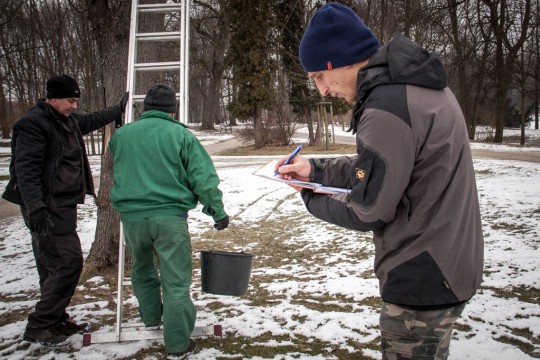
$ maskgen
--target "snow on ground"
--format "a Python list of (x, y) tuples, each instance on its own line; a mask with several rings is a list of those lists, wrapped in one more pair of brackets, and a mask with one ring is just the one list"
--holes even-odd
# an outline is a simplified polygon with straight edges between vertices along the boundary
[[(261, 267), (254, 266), (252, 278), (268, 276), (273, 280), (262, 281), (260, 287), (267, 291), (271, 304), (255, 306), (242, 297), (226, 297), (202, 293), (197, 281), (192, 288), (198, 310), (198, 324), (221, 323), (227, 333), (254, 339), (269, 332), (275, 339), (263, 344), (279, 348), (293, 345), (292, 338), (303, 337), (309, 342), (315, 339), (342, 350), (357, 351), (350, 343), (362, 344), (376, 341), (378, 334), (378, 311), (376, 307), (361, 305), (366, 299), (378, 297), (378, 283), (372, 271), (373, 249), (369, 235), (341, 229), (308, 216), (298, 195), (287, 186), (251, 175), (255, 169), (273, 158), (264, 156), (242, 157), (214, 156), (227, 209), (233, 224), (249, 224), (255, 228), (263, 221), (275, 221), (277, 226), (284, 226), (283, 219), (302, 219), (285, 243), (289, 248), (313, 252), (313, 259), (309, 262), (296, 262), (293, 250), (282, 252), (280, 265)], [(482, 288), (466, 307), (463, 317), (458, 321), (451, 346), (450, 360), (531, 359), (540, 357), (540, 279), (537, 272), (540, 262), (540, 173), (538, 163), (484, 159), (474, 159), (485, 237), (485, 270)], [(20, 218), (14, 217), (0, 222), (0, 358), (19, 359), (106, 359), (135, 357), (152, 344), (148, 341), (82, 346), (82, 335), (73, 335), (71, 349), (75, 354), (65, 353), (60, 350), (41, 349), (37, 344), (29, 345), (21, 340), (26, 321), (7, 322), (2, 320), (15, 313), (27, 313), (37, 299), (26, 294), (37, 291), (37, 278), (28, 234)], [(199, 360), (219, 358), (270, 359), (338, 359), (327, 354), (309, 355), (299, 349), (264, 358), (225, 354), (215, 346), (199, 348), (189, 359)], [(111, 289), (110, 298), (88, 299), (88, 303), (72, 306), (68, 310), (76, 321), (90, 321), (97, 316), (114, 315), (106, 308), (109, 302), (114, 301), (115, 289)], [(84, 253), (88, 253), (93, 239), (96, 220), (96, 209), (91, 198), (79, 210), (79, 231)], [(212, 225), (211, 219), (201, 213), (200, 207), (190, 213), (190, 229), (195, 243)], [(314, 302), (324, 296), (330, 297), (327, 306), (335, 305), (335, 311), (321, 311), (305, 303)], [(78, 292), (105, 285), (99, 275), (80, 285)], [(366, 348), (357, 353), (367, 358), (380, 359), (379, 350)], [(243, 247), (247, 252), (257, 247), (259, 238), (247, 239)], [(93, 171), (99, 171), (99, 158), (95, 156), (91, 158)], [(215, 141), (196, 131), (205, 145)], [(138, 358), (160, 359), (162, 355), (151, 353)], [(102, 333), (115, 330), (96, 324)], [(353, 311), (339, 311), (345, 302)], [(359, 253), (368, 254), (364, 260), (354, 256)], [(194, 278), (200, 277), (200, 271), (194, 268)], [(223, 309), (214, 308), (217, 300)], [(6, 181), (1, 180), (0, 188), (4, 188)], [(526, 151), (539, 151), (537, 147)]]

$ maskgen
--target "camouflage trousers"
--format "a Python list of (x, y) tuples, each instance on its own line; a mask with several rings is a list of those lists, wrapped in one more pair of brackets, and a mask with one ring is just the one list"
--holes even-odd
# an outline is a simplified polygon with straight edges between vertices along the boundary
[(449, 346), (455, 321), (459, 318), (465, 307), (465, 303), (449, 308), (431, 311), (420, 311), (404, 308), (384, 301), (380, 317), (382, 360), (421, 359), (446, 360), (449, 353)]

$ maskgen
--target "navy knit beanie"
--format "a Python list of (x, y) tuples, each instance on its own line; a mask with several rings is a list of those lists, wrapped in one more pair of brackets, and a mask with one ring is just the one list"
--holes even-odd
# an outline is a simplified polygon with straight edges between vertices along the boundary
[(158, 110), (167, 113), (176, 113), (177, 109), (177, 105), (176, 94), (174, 90), (170, 87), (164, 84), (156, 84), (149, 89), (145, 97), (144, 102), (144, 111), (154, 110)]
[(339, 3), (329, 3), (320, 8), (311, 19), (301, 41), (299, 51), (300, 62), (306, 72), (322, 71), (354, 64), (366, 59), (378, 51), (380, 45), (378, 39), (351, 8)]
[(65, 98), (80, 98), (80, 90), (77, 81), (71, 77), (65, 74), (61, 74), (52, 77), (47, 80), (46, 87), (47, 92), (46, 97), (49, 99), (58, 98), (56, 99)]

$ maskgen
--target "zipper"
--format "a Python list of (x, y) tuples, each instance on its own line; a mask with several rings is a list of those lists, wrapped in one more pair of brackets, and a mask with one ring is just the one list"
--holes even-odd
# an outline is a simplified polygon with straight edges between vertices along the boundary
[[(61, 162), (62, 155), (64, 151), (64, 145), (61, 128), (59, 132), (59, 134), (61, 149), (60, 153), (56, 159), (55, 161), (55, 165), (54, 170), (51, 177), (49, 179), (46, 190), (48, 195), (47, 199), (47, 203), (51, 203), (50, 202), (53, 196), (53, 191), (52, 186), (53, 182), (56, 177), (58, 170), (60, 160)], [(58, 130), (54, 124), (53, 123), (54, 129)]]

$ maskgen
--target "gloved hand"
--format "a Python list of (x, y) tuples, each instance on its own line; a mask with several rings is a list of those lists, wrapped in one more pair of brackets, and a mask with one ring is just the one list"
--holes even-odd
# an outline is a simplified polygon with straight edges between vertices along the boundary
[[(122, 113), (126, 112), (125, 111), (125, 108), (127, 104), (129, 97), (129, 92), (126, 92), (123, 96), (118, 105)], [(121, 115), (119, 118), (115, 120), (115, 128), (120, 128), (123, 124), (123, 118)]]
[(42, 234), (46, 234), (50, 228), (54, 227), (53, 223), (46, 208), (41, 208), (36, 211), (30, 214), (29, 215), (29, 223), (31, 232)]
[(119, 103), (119, 107), (120, 107), (122, 113), (126, 112), (125, 111), (126, 106), (128, 102), (129, 96), (129, 91), (127, 91), (123, 96)]
[(229, 223), (229, 217), (227, 214), (225, 217), (219, 220), (215, 221), (214, 228), (218, 230), (222, 230), (228, 227)]

